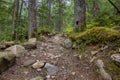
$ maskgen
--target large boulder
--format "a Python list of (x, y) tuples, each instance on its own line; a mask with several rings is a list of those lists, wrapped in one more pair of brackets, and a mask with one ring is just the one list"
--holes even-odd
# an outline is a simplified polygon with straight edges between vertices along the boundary
[(29, 41), (23, 44), (23, 45), (25, 48), (26, 49), (35, 49), (36, 47), (37, 39), (36, 38), (32, 38), (28, 40)]
[(112, 62), (113, 60), (115, 64), (120, 67), (120, 54), (115, 54), (111, 55)]
[(21, 55), (22, 54), (26, 52), (24, 51), (26, 51), (24, 47), (20, 45), (14, 45), (14, 46), (7, 48), (6, 51), (10, 51), (16, 55), (16, 57), (20, 57)]
[(0, 73), (1, 73), (6, 70), (10, 67), (15, 63), (15, 58), (16, 58), (15, 54), (10, 51), (6, 51), (4, 52), (0, 52)]

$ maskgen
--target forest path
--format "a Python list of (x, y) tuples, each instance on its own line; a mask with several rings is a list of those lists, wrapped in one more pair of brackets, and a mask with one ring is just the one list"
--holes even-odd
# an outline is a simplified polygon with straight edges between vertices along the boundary
[[(37, 44), (37, 49), (33, 50), (27, 51), (27, 53), (19, 58), (17, 58), (16, 64), (8, 70), (4, 72), (4, 73), (0, 75), (0, 80), (30, 80), (38, 76), (40, 76), (44, 78), (44, 80), (101, 80), (97, 74), (95, 74), (94, 68), (92, 63), (89, 62), (89, 59), (85, 58), (79, 59), (77, 55), (76, 57), (76, 52), (75, 50), (70, 48), (68, 49), (66, 48), (62, 45), (64, 41), (66, 38), (64, 37), (60, 34), (56, 34), (55, 36), (49, 37), (44, 37), (44, 40), (42, 41), (38, 41)], [(44, 67), (40, 69), (35, 69), (31, 67), (33, 65), (31, 64), (25, 67), (24, 65), (28, 62), (28, 64), (34, 60), (37, 61), (37, 60), (41, 61), (45, 61), (45, 62), (53, 65), (57, 67), (58, 67), (58, 72), (51, 76), (48, 75), (48, 73)], [(41, 80), (43, 79), (39, 79), (37, 80)]]

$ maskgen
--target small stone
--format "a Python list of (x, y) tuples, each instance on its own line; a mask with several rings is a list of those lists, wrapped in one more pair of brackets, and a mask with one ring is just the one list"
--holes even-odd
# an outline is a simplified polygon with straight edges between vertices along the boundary
[(56, 78), (54, 77), (56, 76), (51, 76), (52, 79)]
[(38, 61), (36, 62), (31, 66), (35, 69), (38, 69), (43, 67), (45, 63), (41, 61)]
[(47, 70), (49, 75), (54, 75), (57, 71), (58, 73), (58, 67), (55, 66), (51, 64), (47, 63), (46, 62), (45, 67)]
[(76, 73), (77, 72), (72, 72), (72, 75), (75, 75)]
[(46, 78), (49, 79), (50, 77), (50, 75), (47, 75)]
[(38, 76), (36, 77), (29, 80), (44, 80), (44, 78), (40, 76)]
[(36, 55), (31, 55), (32, 57), (36, 57)]
[(97, 57), (94, 56), (90, 61), (91, 64)]
[(26, 76), (29, 72), (28, 71), (24, 71), (24, 73)]
[(79, 57), (80, 60), (82, 57), (82, 55), (77, 56)]
[(94, 55), (98, 53), (100, 51), (98, 50), (96, 51), (91, 51), (91, 54)]
[(41, 69), (37, 69), (38, 72), (42, 70)]
[(62, 70), (63, 69), (66, 67), (62, 66)]
[(105, 46), (101, 48), (102, 51), (108, 48), (108, 46)]

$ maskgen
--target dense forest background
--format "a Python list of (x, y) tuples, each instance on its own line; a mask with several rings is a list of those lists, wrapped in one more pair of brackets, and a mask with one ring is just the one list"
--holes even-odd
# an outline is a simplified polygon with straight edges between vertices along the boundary
[[(41, 33), (41, 31), (52, 32), (63, 32), (67, 33), (73, 31), (73, 29), (75, 25), (74, 21), (75, 19), (75, 9), (74, 11), (76, 4), (75, 6), (75, 1), (78, 1), (76, 0), (37, 0), (37, 4), (32, 6), (36, 6), (35, 9), (36, 7), (37, 18), (36, 16), (37, 23), (35, 23), (37, 27), (37, 33)], [(30, 7), (28, 2), (33, 0), (0, 0), (0, 40), (2, 42), (14, 39), (19, 40), (24, 40), (28, 38), (28, 32), (30, 28), (28, 27), (30, 26), (29, 23), (30, 15), (28, 14), (29, 12)], [(85, 7), (86, 7), (85, 16), (86, 16), (84, 30), (94, 27), (98, 27), (100, 26), (105, 27), (109, 27), (120, 26), (120, 5), (120, 0), (85, 0)], [(80, 0), (80, 1), (84, 1), (84, 0)], [(14, 32), (14, 37), (13, 35)]]

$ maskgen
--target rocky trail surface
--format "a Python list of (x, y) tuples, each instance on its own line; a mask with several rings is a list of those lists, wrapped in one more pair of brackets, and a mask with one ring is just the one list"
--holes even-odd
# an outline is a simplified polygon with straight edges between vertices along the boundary
[(45, 36), (43, 41), (37, 41), (37, 48), (32, 50), (28, 50), (23, 54), (16, 58), (16, 62), (15, 65), (8, 69), (7, 71), (3, 72), (0, 76), (0, 80), (102, 80), (100, 76), (97, 74), (96, 73), (94, 68), (94, 64), (89, 62), (91, 61), (88, 59), (90, 58), (86, 59), (88, 57), (82, 57), (80, 60), (76, 53), (76, 50), (75, 50), (71, 48), (67, 48), (64, 46), (64, 42), (66, 38), (62, 35), (61, 34), (57, 34), (57, 35), (49, 37)]

